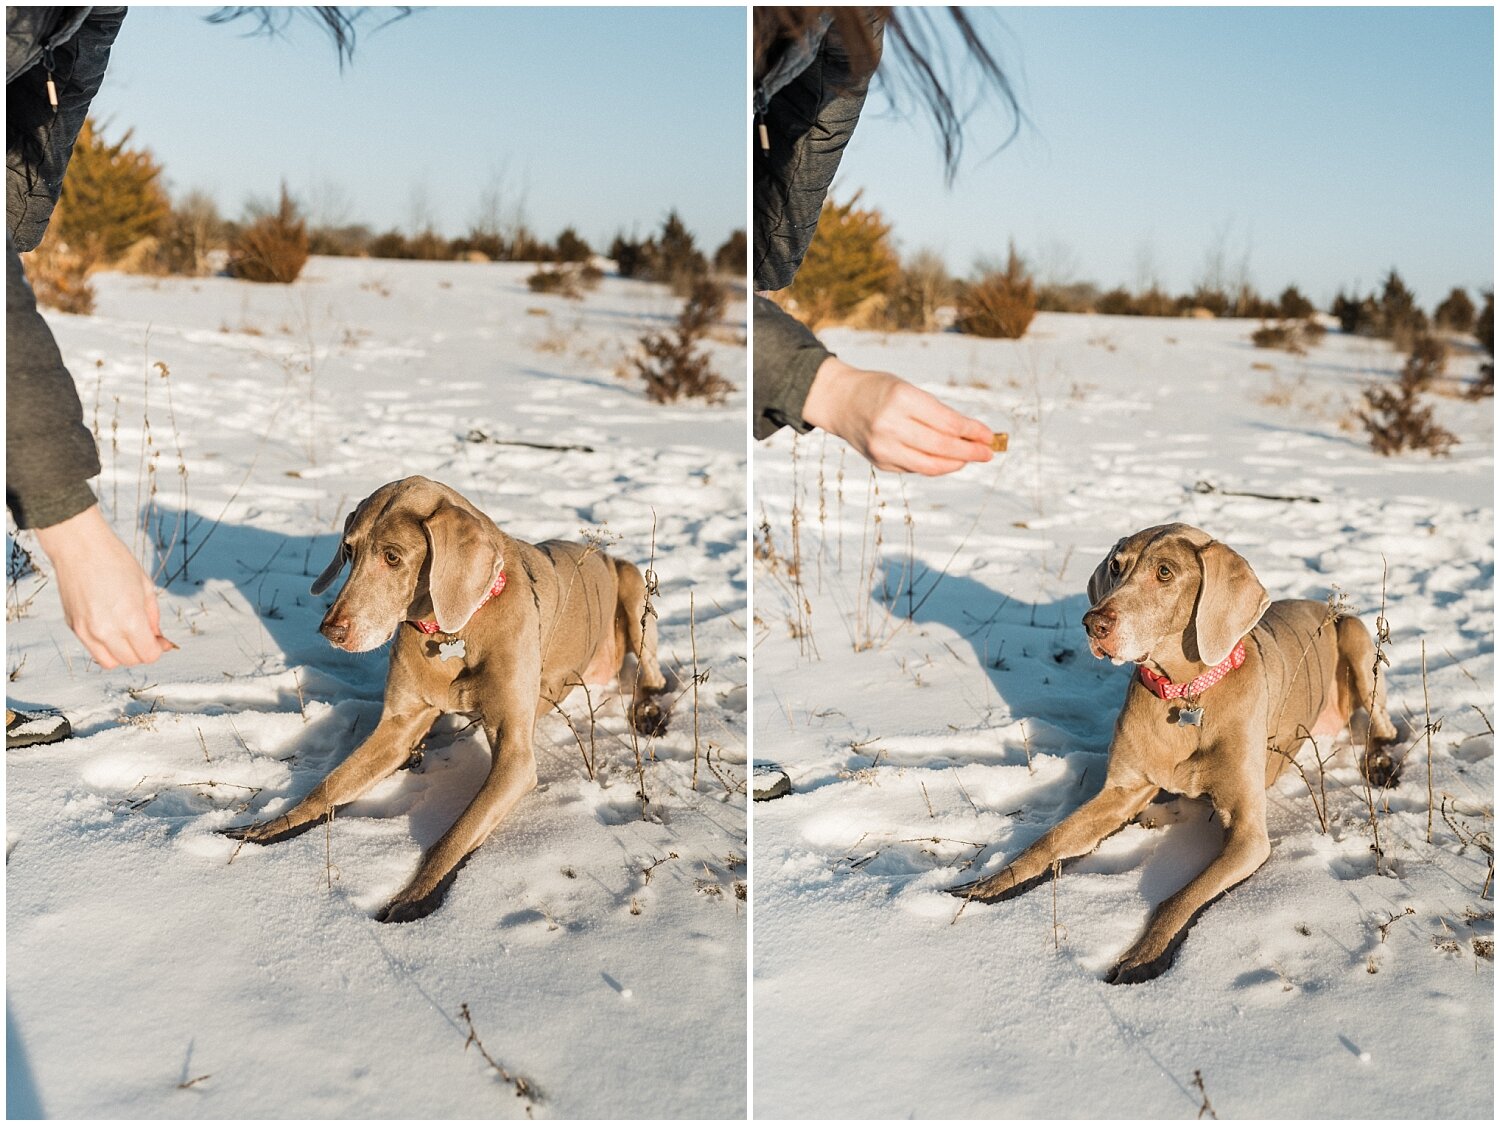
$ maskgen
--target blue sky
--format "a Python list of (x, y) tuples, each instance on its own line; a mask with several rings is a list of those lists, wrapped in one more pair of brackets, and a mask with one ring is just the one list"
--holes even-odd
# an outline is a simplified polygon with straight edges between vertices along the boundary
[(551, 238), (569, 223), (597, 244), (621, 228), (649, 232), (674, 205), (709, 253), (745, 220), (745, 14), (742, 9), (428, 8), (359, 40), (353, 62), (340, 73), (331, 43), (315, 25), (293, 21), (283, 38), (247, 37), (248, 21), (215, 27), (202, 19), (211, 9), (131, 7), (94, 109), (114, 139), (126, 128), (162, 162), (171, 188), (208, 190), (225, 214), (238, 217), (247, 199), (274, 197), (281, 179), (313, 207), (343, 200), (349, 218), (385, 230), (426, 212), (450, 236), (468, 228), (486, 185), (499, 180), (511, 202), (524, 193), (525, 218), (536, 233)]
[(1292, 281), (1322, 304), (1342, 285), (1371, 289), (1394, 264), (1429, 309), (1454, 285), (1489, 286), (1493, 279), (1493, 15), (1490, 9), (1009, 8), (982, 14), (1029, 117), (1018, 139), (992, 156), (1007, 127), (998, 113), (980, 111), (971, 119), (969, 150), (953, 190), (945, 188), (933, 132), (921, 119), (892, 120), (877, 94), (848, 148), (835, 189), (841, 199), (857, 188), (892, 221), (902, 249), (935, 248), (962, 274), (982, 255), (1002, 257), (1009, 237), (1041, 266), (1073, 263), (1075, 276), (1111, 286), (1154, 274), (1173, 291), (1188, 288), (1201, 274), (1209, 248), (1220, 243), (1234, 267), (1247, 257), (1251, 282), (1273, 294)]

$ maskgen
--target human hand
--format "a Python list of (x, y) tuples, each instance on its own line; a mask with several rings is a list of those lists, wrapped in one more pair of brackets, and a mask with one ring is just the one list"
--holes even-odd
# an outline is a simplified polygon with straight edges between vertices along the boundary
[(932, 395), (890, 373), (858, 369), (831, 356), (819, 366), (801, 412), (805, 421), (844, 439), (878, 469), (911, 472), (932, 476), (948, 474), (972, 462), (988, 462), (993, 456), (991, 430), (982, 423), (957, 412)]
[(152, 582), (104, 519), (97, 504), (58, 524), (36, 530), (38, 540), (54, 567), (65, 620), (96, 662), (104, 669), (150, 663), (177, 646), (161, 635), (156, 591)]

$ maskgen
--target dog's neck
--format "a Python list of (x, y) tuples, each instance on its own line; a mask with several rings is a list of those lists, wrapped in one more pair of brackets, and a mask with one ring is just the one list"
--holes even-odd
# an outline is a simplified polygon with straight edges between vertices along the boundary
[(1195, 699), (1243, 665), (1246, 658), (1245, 642), (1242, 638), (1223, 661), (1211, 667), (1200, 661), (1192, 662), (1185, 659), (1180, 663), (1173, 661), (1171, 669), (1156, 660), (1150, 662), (1154, 669), (1144, 663), (1138, 666), (1139, 680), (1155, 695), (1162, 700)]
[[(506, 576), (503, 568), (498, 572), (495, 580), (475, 610), (475, 613), (492, 599), (497, 596), (506, 588)], [(408, 619), (406, 620), (422, 633), (428, 635), (433, 635), (441, 632), (439, 625), (435, 619)]]

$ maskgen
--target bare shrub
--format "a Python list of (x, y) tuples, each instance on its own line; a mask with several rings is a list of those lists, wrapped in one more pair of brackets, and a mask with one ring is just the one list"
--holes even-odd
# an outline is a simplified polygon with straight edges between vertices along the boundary
[(1417, 338), (1413, 343), (1411, 352), (1404, 366), (1401, 378), (1414, 384), (1418, 390), (1425, 390), (1445, 371), (1449, 355), (1448, 345), (1438, 338), (1430, 335), (1424, 335)]
[(90, 263), (85, 255), (73, 249), (50, 230), (37, 250), (24, 256), (25, 272), (34, 292), (38, 304), (66, 313), (89, 315), (94, 311), (95, 292), (88, 279)]
[(1267, 324), (1253, 332), (1251, 338), (1253, 345), (1258, 348), (1282, 350), (1297, 355), (1305, 354), (1306, 350), (1298, 324), (1294, 322), (1284, 322), (1276, 324)]
[(672, 331), (644, 335), (640, 342), (645, 355), (632, 361), (645, 385), (647, 397), (657, 403), (673, 402), (683, 398), (701, 398), (710, 403), (722, 402), (733, 388), (733, 384), (712, 370), (710, 357), (697, 347), (722, 314), (725, 306), (725, 290), (717, 283), (703, 277), (695, 284)]
[(210, 272), (208, 257), (210, 251), (225, 246), (225, 225), (212, 198), (201, 192), (190, 192), (175, 204), (162, 222), (151, 253), (139, 263), (142, 270), (149, 273), (184, 276), (203, 276)]
[(1305, 354), (1309, 347), (1321, 341), (1327, 331), (1315, 321), (1292, 319), (1273, 324), (1266, 324), (1252, 333), (1251, 339), (1254, 347), (1281, 350), (1297, 355)]
[(956, 288), (943, 260), (935, 251), (917, 251), (903, 264), (886, 297), (876, 327), (897, 331), (931, 332), (937, 328), (937, 311), (953, 301)]
[(263, 213), (231, 241), (229, 271), (231, 276), (254, 282), (288, 284), (296, 280), (308, 258), (309, 242), (306, 224), (283, 183), (277, 210)]
[(1420, 405), (1420, 387), (1409, 363), (1394, 387), (1372, 385), (1363, 392), (1365, 408), (1356, 410), (1356, 415), (1369, 433), (1372, 449), (1384, 456), (1392, 456), (1407, 450), (1424, 450), (1433, 456), (1446, 456), (1458, 439), (1454, 434), (1434, 422), (1432, 407)]
[(571, 299), (581, 299), (582, 295), (578, 271), (569, 269), (541, 267), (527, 278), (527, 286), (531, 292), (556, 294)]
[(1036, 296), (1034, 283), (1012, 244), (1005, 270), (989, 273), (978, 281), (965, 287), (958, 297), (956, 325), (960, 332), (992, 338), (1017, 339), (1024, 334), (1036, 312)]

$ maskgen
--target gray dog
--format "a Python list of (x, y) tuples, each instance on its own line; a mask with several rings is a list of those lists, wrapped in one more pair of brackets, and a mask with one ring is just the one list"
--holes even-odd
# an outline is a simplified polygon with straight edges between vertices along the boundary
[(1361, 768), (1374, 785), (1391, 784), (1396, 770), (1385, 747), (1398, 736), (1387, 714), (1384, 686), (1375, 678), (1375, 647), (1363, 623), (1314, 600), (1271, 601), (1245, 559), (1206, 533), (1183, 523), (1149, 528), (1117, 542), (1088, 582), (1092, 607), (1083, 618), (1094, 656), (1139, 665), (1116, 723), (1103, 790), (994, 875), (952, 891), (978, 900), (1006, 900), (1041, 883), (1055, 861), (1085, 854), (1143, 810), (1159, 791), (1210, 799), (1228, 833), (1223, 852), (1189, 883), (1157, 908), (1144, 933), (1107, 975), (1112, 984), (1145, 981), (1164, 972), (1197, 915), (1223, 892), (1248, 877), (1269, 858), (1265, 790), (1310, 735), (1335, 735), (1364, 709), (1372, 737)]
[(443, 837), (426, 852), (413, 879), (377, 916), (383, 922), (418, 919), (436, 909), (458, 867), (537, 782), (533, 724), (579, 685), (605, 683), (618, 674), (628, 653), (638, 660), (633, 722), (648, 734), (661, 730), (665, 718), (653, 697), (667, 686), (657, 660), (656, 620), (647, 609), (645, 580), (633, 564), (607, 556), (595, 546), (553, 540), (534, 546), (509, 537), (455, 490), (422, 477), (411, 477), (382, 486), (350, 513), (334, 558), (311, 587), (316, 595), (331, 585), (347, 562), (351, 576), (322, 621), (321, 631), (333, 645), (351, 652), (367, 652), (394, 637), (381, 720), (371, 735), (292, 810), (269, 821), (226, 831), (233, 838), (265, 844), (288, 838), (316, 824), (404, 765), (436, 719), (445, 712), (477, 715), (492, 750), (492, 768), (472, 802)]

